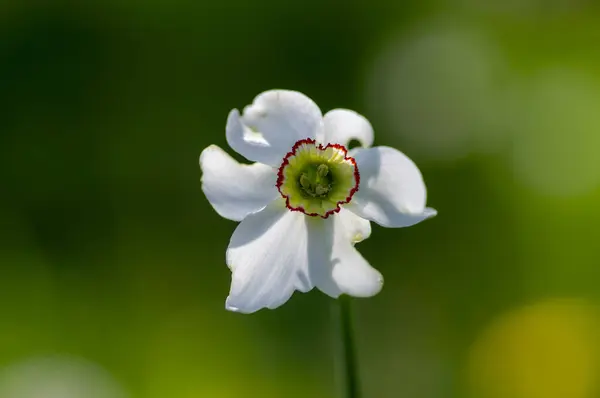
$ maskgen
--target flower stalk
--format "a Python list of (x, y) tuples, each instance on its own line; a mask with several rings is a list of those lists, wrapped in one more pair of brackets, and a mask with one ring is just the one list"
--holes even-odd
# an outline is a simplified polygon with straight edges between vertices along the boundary
[(358, 368), (358, 364), (356, 356), (354, 336), (353, 320), (351, 304), (351, 297), (347, 295), (342, 295), (335, 302), (334, 320), (337, 324), (336, 330), (337, 342), (337, 355), (340, 381), (339, 383), (341, 392), (339, 398), (360, 398)]

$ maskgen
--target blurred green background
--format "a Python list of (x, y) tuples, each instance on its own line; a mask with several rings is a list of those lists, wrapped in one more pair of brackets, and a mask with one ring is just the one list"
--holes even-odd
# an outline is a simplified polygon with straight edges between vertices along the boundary
[(352, 108), (370, 119), (376, 131), (376, 144), (398, 147), (419, 164), (428, 187), (428, 204), (439, 211), (438, 217), (411, 228), (388, 230), (374, 225), (372, 237), (357, 247), (384, 275), (387, 284), (377, 297), (356, 301), (356, 328), (364, 397), (456, 398), (599, 398), (597, 302), (600, 292), (600, 9), (592, 0), (474, 0), (268, 1), (154, 0), (57, 1), (7, 0), (0, 3), (0, 398), (52, 398), (335, 397), (336, 385), (330, 299), (317, 291), (296, 295), (282, 308), (246, 316), (223, 310), (231, 275), (224, 263), (225, 249), (236, 224), (219, 218), (201, 193), (198, 156), (209, 143), (226, 148), (224, 128), (228, 110), (248, 105), (256, 94), (275, 87), (304, 91), (325, 111), (337, 107)]

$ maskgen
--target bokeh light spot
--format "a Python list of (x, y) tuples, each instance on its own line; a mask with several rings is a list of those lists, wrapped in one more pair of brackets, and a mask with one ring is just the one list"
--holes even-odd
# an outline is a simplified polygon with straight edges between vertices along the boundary
[(600, 185), (600, 164), (597, 154), (600, 143), (600, 83), (591, 77), (573, 70), (562, 69), (544, 71), (527, 85), (519, 96), (515, 96), (514, 101), (520, 105), (518, 128), (514, 137), (514, 153), (513, 160), (516, 174), (518, 178), (532, 188), (543, 194), (554, 196), (577, 196), (589, 193)]
[(0, 369), (0, 397), (5, 398), (126, 398), (126, 395), (110, 374), (95, 364), (78, 358), (60, 357), (36, 357), (12, 364)]
[(585, 398), (592, 397), (598, 380), (598, 355), (596, 338), (598, 315), (595, 307), (585, 303), (573, 300), (551, 300), (515, 310), (497, 319), (473, 346), (469, 360), (468, 374), (474, 398)]
[(401, 135), (403, 144), (407, 145), (409, 150), (423, 157), (438, 160), (455, 160), (488, 145), (495, 145), (498, 134), (492, 119), (498, 105), (496, 87), (497, 78), (504, 70), (503, 62), (494, 45), (484, 39), (484, 32), (463, 27), (457, 28), (444, 23), (430, 23), (416, 30), (414, 34), (397, 38), (384, 49), (373, 65), (369, 83), (369, 102), (374, 114), (384, 120), (389, 130)]

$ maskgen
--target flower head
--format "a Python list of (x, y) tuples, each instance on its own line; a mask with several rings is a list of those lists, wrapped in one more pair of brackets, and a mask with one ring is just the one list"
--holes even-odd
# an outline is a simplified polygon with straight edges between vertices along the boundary
[[(299, 92), (284, 90), (272, 90), (260, 94), (241, 114), (235, 109), (230, 112), (226, 127), (227, 141), (231, 148), (254, 164), (248, 165), (238, 163), (219, 147), (211, 145), (201, 153), (202, 189), (213, 207), (222, 217), (241, 222), (233, 234), (226, 255), (226, 262), (232, 273), (232, 284), (225, 308), (249, 314), (263, 308), (275, 308), (286, 302), (296, 290), (306, 292), (316, 287), (332, 298), (344, 294), (360, 297), (374, 296), (382, 289), (383, 278), (354, 248), (355, 244), (369, 237), (371, 231), (370, 220), (386, 227), (404, 227), (413, 225), (435, 215), (437, 211), (426, 207), (426, 190), (421, 173), (413, 162), (401, 152), (389, 147), (370, 148), (373, 141), (373, 128), (364, 117), (350, 110), (335, 109), (324, 115), (313, 101)], [(348, 151), (347, 144), (355, 138), (362, 146)]]

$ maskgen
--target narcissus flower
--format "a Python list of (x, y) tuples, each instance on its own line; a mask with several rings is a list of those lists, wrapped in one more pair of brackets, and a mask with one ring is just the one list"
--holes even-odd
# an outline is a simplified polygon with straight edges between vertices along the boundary
[[(437, 211), (426, 207), (426, 190), (420, 170), (407, 156), (390, 147), (370, 147), (374, 139), (371, 124), (362, 116), (347, 109), (335, 109), (324, 115), (313, 101), (297, 91), (272, 90), (261, 94), (240, 114), (236, 108), (229, 113), (226, 126), (226, 138), (230, 147), (254, 164), (240, 164), (219, 147), (212, 145), (205, 149), (200, 156), (203, 191), (214, 209), (224, 218), (241, 222), (233, 233), (226, 255), (226, 262), (232, 273), (231, 289), (225, 305), (228, 310), (249, 314), (263, 308), (276, 308), (286, 302), (296, 290), (306, 292), (315, 287), (335, 299), (342, 294), (360, 297), (373, 296), (381, 290), (383, 283), (382, 275), (370, 265), (355, 248), (355, 244), (369, 237), (371, 231), (370, 220), (386, 227), (408, 227), (433, 216)], [(350, 140), (357, 140), (363, 147), (347, 150)]]

